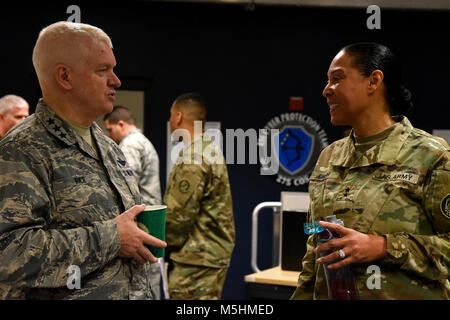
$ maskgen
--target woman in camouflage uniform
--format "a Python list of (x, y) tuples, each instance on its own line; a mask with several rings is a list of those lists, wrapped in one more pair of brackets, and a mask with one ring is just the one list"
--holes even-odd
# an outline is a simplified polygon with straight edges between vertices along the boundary
[[(309, 190), (311, 201), (308, 217), (310, 221), (326, 220), (328, 215), (335, 215), (344, 222), (345, 227), (320, 221), (321, 226), (342, 236), (317, 247), (316, 234), (309, 237), (297, 288), (291, 299), (328, 299), (323, 264), (328, 263), (331, 269), (351, 265), (360, 299), (448, 299), (450, 295), (449, 272), (450, 242), (449, 238), (450, 222), (450, 174), (449, 147), (445, 141), (413, 127), (406, 117), (392, 115), (405, 113), (412, 105), (410, 92), (401, 85), (401, 74), (398, 62), (392, 52), (385, 46), (373, 43), (358, 43), (343, 48), (332, 61), (328, 73), (328, 82), (323, 92), (330, 109), (332, 125), (348, 125), (353, 127), (349, 137), (337, 141), (322, 151), (310, 180)], [(318, 259), (320, 252), (336, 250), (330, 254)], [(379, 270), (379, 277), (377, 282), (370, 270)]]

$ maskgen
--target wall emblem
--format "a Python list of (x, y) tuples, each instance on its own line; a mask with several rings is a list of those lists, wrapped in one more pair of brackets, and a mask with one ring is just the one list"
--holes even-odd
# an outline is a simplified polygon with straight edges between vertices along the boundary
[[(277, 182), (287, 186), (297, 186), (309, 183), (309, 177), (314, 168), (321, 151), (329, 144), (327, 135), (318, 122), (311, 117), (305, 114), (297, 112), (291, 112), (282, 114), (271, 119), (264, 128), (269, 130), (274, 129), (278, 129), (280, 133), (273, 135), (265, 135), (259, 138), (259, 145), (265, 152), (261, 153), (267, 155), (272, 155), (271, 158), (279, 162), (279, 169), (277, 175)], [(267, 159), (260, 159), (262, 164), (268, 162)], [(274, 152), (275, 158), (271, 153)]]

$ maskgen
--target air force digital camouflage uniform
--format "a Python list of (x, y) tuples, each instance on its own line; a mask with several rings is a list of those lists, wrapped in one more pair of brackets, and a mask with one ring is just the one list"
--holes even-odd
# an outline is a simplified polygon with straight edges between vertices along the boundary
[[(352, 135), (336, 142), (322, 151), (310, 180), (309, 191), (311, 199), (309, 214), (309, 221), (325, 220), (326, 216), (335, 214), (348, 227), (363, 233), (385, 236), (387, 240), (387, 256), (383, 259), (371, 263), (351, 264), (360, 299), (450, 299), (449, 269), (450, 265), (450, 157), (447, 143), (440, 138), (434, 137), (421, 130), (413, 128), (407, 118), (394, 119), (399, 121), (386, 139), (361, 155), (356, 152)], [(327, 289), (322, 265), (316, 264), (313, 249), (317, 246), (316, 235), (311, 235), (307, 242), (307, 252), (303, 260), (303, 269), (300, 273), (298, 286), (292, 299), (327, 299)], [(381, 285), (378, 289), (366, 283), (374, 284), (369, 278), (373, 273), (366, 271), (370, 265), (379, 266), (381, 274)]]
[(121, 141), (119, 145), (120, 148), (126, 157), (130, 167), (134, 172), (142, 198), (145, 204), (155, 205), (157, 204), (161, 204), (161, 195), (159, 175), (159, 160), (157, 152), (152, 144), (138, 129), (134, 129), (125, 137)]
[[(139, 189), (144, 204), (149, 205), (154, 205), (161, 204), (161, 195), (159, 175), (159, 160), (157, 152), (152, 144), (138, 129), (134, 129), (120, 141), (119, 146), (125, 156), (129, 166), (133, 170)], [(153, 296), (158, 299), (160, 298), (160, 284), (161, 272), (159, 263), (150, 264), (148, 262), (145, 267), (149, 269), (149, 273)]]
[[(79, 136), (60, 118), (51, 111), (41, 99), (34, 114), (15, 127), (0, 143), (0, 293), (2, 299), (151, 299), (150, 286), (142, 265), (131, 259), (119, 258), (120, 241), (117, 226), (113, 219), (121, 213), (141, 201), (134, 177), (126, 162), (123, 154), (113, 142), (105, 136), (95, 122), (90, 129), (98, 147), (97, 151)], [(67, 285), (70, 279), (67, 270), (73, 264), (81, 269), (81, 288), (70, 290)]]
[[(195, 138), (182, 152), (171, 172), (165, 196), (167, 207), (166, 240), (171, 252), (170, 258), (174, 263), (174, 268), (169, 275), (169, 294), (171, 299), (220, 299), (223, 285), (234, 247), (235, 235), (231, 193), (226, 165), (221, 150), (209, 139), (200, 135)], [(202, 148), (203, 152), (199, 150), (198, 145)]]

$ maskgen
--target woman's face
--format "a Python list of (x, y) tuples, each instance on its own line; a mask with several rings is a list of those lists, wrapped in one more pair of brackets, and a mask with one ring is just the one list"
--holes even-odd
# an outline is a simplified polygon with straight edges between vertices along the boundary
[(358, 70), (352, 67), (352, 57), (348, 56), (344, 51), (340, 51), (331, 62), (328, 72), (328, 82), (323, 91), (323, 96), (325, 97), (330, 108), (331, 123), (334, 125), (346, 125), (354, 127), (358, 122), (361, 117), (363, 117), (365, 112), (368, 112), (368, 97), (369, 77), (362, 76)]

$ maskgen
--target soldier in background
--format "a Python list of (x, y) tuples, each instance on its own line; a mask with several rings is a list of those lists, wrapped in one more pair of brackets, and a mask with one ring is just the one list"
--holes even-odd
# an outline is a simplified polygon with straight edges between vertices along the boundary
[[(105, 115), (104, 120), (105, 126), (108, 132), (108, 136), (118, 144), (125, 156), (129, 166), (133, 170), (144, 205), (156, 205), (161, 204), (161, 195), (159, 175), (159, 157), (153, 145), (140, 131), (135, 124), (135, 120), (129, 109), (123, 106), (115, 106), (112, 112)], [(161, 274), (160, 265), (155, 263), (148, 266), (150, 275), (150, 280), (153, 295), (156, 299), (160, 299), (160, 284)]]
[[(222, 290), (235, 242), (235, 233), (231, 194), (226, 164), (220, 149), (200, 130), (199, 134), (195, 137), (194, 121), (201, 121), (203, 130), (206, 117), (206, 107), (201, 95), (189, 93), (178, 97), (171, 107), (170, 129), (173, 134), (175, 130), (182, 130), (184, 134), (183, 141), (185, 145), (171, 172), (166, 191), (164, 201), (167, 206), (166, 229), (166, 239), (172, 265), (169, 274), (169, 293), (170, 299), (220, 299)], [(201, 150), (195, 146), (200, 144)]]
[[(401, 85), (400, 67), (393, 53), (385, 46), (373, 43), (358, 43), (343, 48), (332, 61), (328, 71), (328, 83), (324, 89), (323, 94), (330, 108), (331, 121), (332, 125), (349, 125), (353, 128), (348, 138), (341, 139), (324, 149), (310, 178), (309, 190), (311, 201), (308, 217), (310, 221), (321, 221), (320, 225), (342, 236), (317, 247), (317, 234), (309, 237), (297, 288), (291, 299), (327, 299), (327, 287), (322, 264), (329, 263), (329, 268), (336, 269), (351, 264), (360, 299), (450, 299), (449, 269), (450, 243), (450, 154), (448, 145), (444, 140), (413, 127), (405, 116), (393, 116), (406, 113), (412, 105), (410, 92)], [(369, 277), (374, 275), (367, 270), (372, 265), (379, 266), (378, 284), (371, 283)], [(344, 226), (323, 222), (331, 214), (344, 221)], [(330, 254), (318, 259), (319, 253), (335, 250)]]
[(6, 135), (6, 134), (13, 126), (22, 121), (29, 116), (29, 106), (26, 100), (16, 95), (6, 95), (0, 99), (0, 138)]
[(33, 52), (33, 62), (43, 94), (34, 114), (17, 125), (0, 142), (0, 279), (0, 298), (7, 299), (152, 299), (147, 273), (143, 267), (144, 263), (158, 261), (143, 244), (165, 247), (165, 243), (138, 228), (134, 219), (144, 208), (136, 182), (123, 154), (114, 142), (107, 138), (94, 122), (96, 118), (112, 111), (116, 88), (122, 85), (113, 70), (116, 64), (110, 38), (100, 29), (86, 24), (59, 22), (42, 29)]

